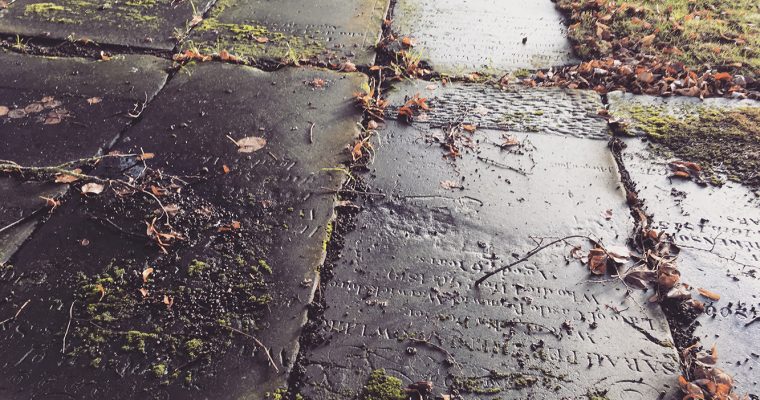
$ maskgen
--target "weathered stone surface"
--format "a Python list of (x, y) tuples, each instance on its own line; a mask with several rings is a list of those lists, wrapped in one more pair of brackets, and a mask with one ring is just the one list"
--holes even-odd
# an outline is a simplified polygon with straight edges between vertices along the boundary
[[(0, 398), (17, 399), (60, 393), (76, 398), (173, 398), (258, 399), (284, 385), (298, 349), (298, 339), (324, 254), (327, 225), (333, 214), (334, 194), (344, 176), (323, 169), (336, 166), (347, 157), (344, 148), (356, 133), (360, 115), (348, 99), (366, 79), (361, 75), (335, 73), (314, 69), (291, 69), (268, 73), (246, 67), (205, 63), (175, 77), (144, 114), (140, 122), (126, 133), (116, 148), (124, 152), (142, 148), (156, 155), (148, 163), (166, 174), (206, 177), (183, 191), (214, 208), (239, 215), (242, 230), (267, 224), (266, 234), (241, 244), (250, 248), (269, 248), (265, 258), (274, 273), (267, 280), (272, 299), (268, 313), (252, 333), (267, 345), (280, 371), (275, 374), (262, 351), (244, 336), (229, 336), (234, 342), (229, 352), (214, 355), (215, 368), (203, 376), (194, 376), (190, 387), (183, 385), (184, 370), (193, 366), (168, 363), (168, 377), (178, 370), (180, 377), (163, 386), (150, 369), (140, 369), (145, 362), (140, 354), (104, 354), (101, 368), (86, 367), (60, 354), (77, 272), (90, 276), (103, 272), (107, 264), (137, 260), (139, 270), (127, 270), (126, 279), (137, 279), (144, 265), (165, 265), (176, 257), (161, 256), (156, 248), (94, 221), (86, 211), (98, 198), (79, 200), (78, 196), (56, 213), (15, 257), (13, 272), (22, 279), (0, 285), (4, 301), (0, 306), (0, 315), (12, 314), (27, 299), (32, 299), (19, 320), (0, 330)], [(177, 249), (176, 267), (155, 268), (156, 279), (171, 279), (182, 274), (183, 262), (206, 252), (210, 237)], [(261, 136), (268, 140), (264, 149), (251, 153), (241, 153), (227, 137)], [(144, 221), (116, 213), (106, 216), (128, 232), (144, 232)], [(67, 352), (76, 347), (76, 330), (87, 326), (87, 321), (73, 320)], [(324, 89), (313, 89), (307, 82), (316, 78), (327, 81)], [(80, 317), (82, 305), (75, 305), (75, 319)], [(314, 123), (312, 144), (309, 139), (310, 124)], [(167, 318), (163, 312), (149, 318)], [(214, 226), (209, 236), (220, 235)], [(230, 167), (230, 173), (224, 173), (222, 165)], [(88, 245), (79, 245), (83, 238), (88, 239)]]
[(0, 10), (0, 33), (8, 35), (20, 35), (55, 38), (61, 40), (85, 40), (105, 44), (140, 47), (154, 49), (170, 50), (174, 48), (178, 37), (184, 35), (195, 12), (202, 14), (213, 1), (203, 0), (195, 3), (187, 1), (177, 2), (170, 0), (134, 0), (107, 2), (84, 0), (19, 0), (10, 3), (6, 9)]
[[(148, 56), (127, 56), (107, 62), (94, 62), (78, 58), (54, 59), (3, 52), (0, 56), (0, 105), (10, 109), (9, 113), (0, 118), (0, 159), (10, 160), (25, 166), (54, 166), (69, 161), (96, 155), (101, 149), (109, 147), (131, 120), (128, 113), (137, 103), (152, 99), (165, 82), (167, 74), (164, 70), (170, 64), (164, 60)], [(53, 197), (62, 193), (61, 185), (16, 182), (12, 179), (3, 178), (0, 182), (0, 229), (29, 216), (45, 206), (45, 201), (40, 196)], [(34, 217), (0, 233), (0, 263), (6, 262), (17, 248), (24, 242), (44, 213), (37, 212)], [(20, 118), (10, 118), (11, 114), (26, 109)], [(87, 99), (100, 98), (98, 104), (90, 104)], [(47, 103), (40, 101), (48, 95)]]
[[(667, 158), (639, 138), (626, 140), (628, 146), (623, 155), (626, 168), (636, 184), (640, 199), (644, 200), (647, 212), (653, 215), (653, 227), (671, 234), (681, 249), (677, 260), (683, 281), (695, 288), (702, 288), (720, 294), (718, 302), (693, 294), (707, 304), (705, 312), (696, 322), (694, 335), (706, 348), (716, 344), (719, 351), (719, 366), (734, 376), (738, 393), (759, 395), (758, 372), (760, 368), (760, 357), (755, 349), (760, 327), (760, 213), (757, 195), (741, 185), (728, 180), (722, 187), (702, 187), (693, 182), (672, 178)], [(707, 99), (702, 103), (697, 100), (680, 98), (664, 99), (615, 93), (610, 95), (610, 109), (617, 116), (625, 117), (635, 107), (659, 107), (673, 115), (693, 113), (700, 107), (734, 108), (753, 104), (746, 101), (728, 101), (720, 99)]]
[[(618, 282), (593, 282), (586, 267), (568, 256), (573, 246), (586, 242), (577, 238), (551, 247), (474, 288), (474, 281), (488, 271), (509, 264), (538, 245), (566, 235), (593, 235), (607, 244), (624, 243), (632, 224), (619, 182), (616, 165), (604, 141), (543, 133), (518, 133), (523, 145), (510, 151), (499, 149), (504, 131), (480, 129), (472, 137), (476, 147), (452, 164), (441, 157), (442, 152), (424, 141), (437, 132), (427, 124), (390, 121), (382, 131), (369, 182), (373, 191), (381, 191), (387, 196), (363, 203), (356, 229), (344, 237), (345, 247), (324, 293), (327, 306), (322, 327), (327, 341), (305, 353), (307, 384), (304, 393), (315, 398), (345, 398), (360, 391), (371, 369), (381, 368), (409, 383), (431, 379), (438, 394), (456, 388), (467, 398), (575, 398), (606, 391), (610, 399), (649, 399), (673, 393), (678, 373), (678, 358), (670, 343), (668, 327), (658, 307), (647, 303), (643, 294), (627, 295)], [(553, 96), (546, 96), (546, 108), (560, 107), (567, 93), (556, 89)], [(393, 104), (402, 104), (404, 95), (413, 95), (417, 88), (413, 84), (394, 95)], [(461, 189), (444, 189), (443, 181), (459, 182)], [(588, 126), (598, 126), (594, 118), (586, 118)], [(609, 209), (613, 216), (609, 221), (601, 215)], [(571, 112), (582, 115), (583, 108)], [(510, 112), (496, 107), (495, 112)]]
[(383, 22), (390, 0), (366, 0), (306, 2), (297, 0), (276, 1), (258, 0), (249, 1), (231, 0), (221, 0), (216, 3), (209, 17), (196, 28), (192, 37), (192, 45), (200, 46), (204, 53), (226, 50), (236, 56), (257, 60), (264, 59), (269, 61), (290, 63), (305, 59), (315, 58), (324, 62), (338, 63), (349, 60), (360, 65), (373, 65), (375, 54), (374, 47), (380, 37)]
[(524, 68), (546, 68), (575, 62), (562, 18), (551, 1), (487, 0), (399, 0), (394, 10), (394, 30), (417, 41), (414, 51), (430, 62), (436, 71), (449, 74), (458, 74), (474, 71), (512, 71)]
[[(427, 122), (434, 126), (442, 126), (466, 116), (464, 123), (475, 125), (480, 128), (497, 129), (518, 132), (540, 132), (579, 137), (598, 138), (607, 138), (606, 121), (598, 115), (598, 110), (603, 108), (599, 95), (591, 91), (575, 90), (562, 91), (544, 88), (528, 88), (517, 85), (502, 89), (491, 86), (476, 84), (441, 85), (418, 81), (408, 88), (410, 95), (418, 94), (429, 102), (433, 107), (421, 117), (415, 118), (421, 122)], [(404, 102), (400, 100), (399, 104), (388, 107), (395, 111)]]

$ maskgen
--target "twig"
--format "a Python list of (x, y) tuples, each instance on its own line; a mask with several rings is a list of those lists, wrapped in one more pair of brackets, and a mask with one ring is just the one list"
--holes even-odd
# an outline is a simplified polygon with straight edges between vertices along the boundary
[(309, 129), (309, 143), (312, 144), (314, 143), (313, 136), (313, 130), (316, 124), (310, 121), (311, 125)]
[(521, 263), (527, 261), (531, 257), (541, 251), (557, 243), (562, 242), (568, 239), (577, 238), (584, 238), (589, 239), (589, 236), (579, 235), (570, 235), (553, 241), (543, 246), (539, 246), (528, 252), (525, 256), (518, 260), (505, 266), (499, 268), (486, 274), (475, 282), (476, 287), (486, 280), (492, 276), (509, 268), (513, 266)]
[(71, 304), (69, 312), (69, 318), (68, 322), (62, 341), (62, 348), (61, 353), (65, 353), (66, 343), (66, 339), (70, 329), (71, 324), (73, 317), (73, 307), (77, 300), (73, 300)]
[(14, 320), (19, 316), (22, 311), (28, 304), (31, 300), (30, 299), (23, 303), (22, 305), (17, 311), (15, 315), (2, 321), (0, 321), (0, 325), (2, 325), (6, 323), (7, 322)]
[(279, 374), (279, 370), (275, 363), (275, 362), (267, 348), (262, 342), (255, 337), (247, 333), (232, 327), (219, 324), (221, 326), (241, 335), (245, 336), (253, 340), (262, 348), (275, 372)]

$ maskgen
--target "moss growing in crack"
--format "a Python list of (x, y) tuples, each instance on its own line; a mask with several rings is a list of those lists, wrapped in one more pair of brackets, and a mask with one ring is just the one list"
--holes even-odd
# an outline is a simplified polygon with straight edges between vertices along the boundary
[(155, 364), (151, 369), (154, 375), (159, 378), (164, 376), (167, 375), (168, 369), (166, 364), (160, 363), (159, 364)]
[(363, 388), (360, 399), (363, 400), (405, 400), (406, 398), (402, 382), (401, 380), (386, 373), (384, 369), (373, 370), (367, 383)]
[(322, 246), (322, 250), (327, 252), (327, 248), (332, 237), (334, 229), (334, 222), (330, 221), (325, 228), (325, 238), (323, 241)]
[(201, 275), (205, 271), (207, 270), (209, 266), (206, 262), (195, 259), (193, 259), (188, 266), (188, 275), (192, 277)]
[(271, 275), (273, 272), (272, 268), (271, 267), (267, 262), (267, 261), (263, 259), (259, 259), (258, 262), (260, 269), (266, 272)]
[(190, 359), (195, 359), (203, 352), (204, 344), (203, 340), (196, 338), (189, 340), (185, 342), (184, 346), (187, 354)]
[(158, 339), (158, 335), (154, 333), (148, 333), (140, 331), (127, 331), (126, 334), (126, 344), (122, 348), (128, 351), (132, 350), (136, 350), (142, 353), (146, 353), (146, 340), (154, 339), (152, 340)]
[(29, 4), (25, 7), (24, 14), (27, 15), (35, 14), (43, 16), (47, 16), (57, 11), (64, 11), (65, 9), (64, 7), (54, 3), (32, 3), (34, 4)]
[[(30, 4), (25, 7), (22, 18), (29, 20), (38, 20), (71, 25), (80, 24), (84, 22), (96, 22), (111, 25), (121, 25), (125, 24), (136, 25), (141, 27), (158, 28), (159, 24), (158, 14), (160, 5), (158, 0), (131, 0), (124, 3), (118, 2), (114, 3), (85, 0), (60, 0), (55, 3), (46, 2)], [(164, 5), (168, 6), (165, 0)]]
[(708, 179), (714, 183), (720, 183), (717, 172), (724, 173), (730, 179), (747, 185), (754, 188), (760, 188), (760, 178), (756, 173), (760, 168), (760, 107), (744, 107), (731, 109), (696, 106), (685, 110), (680, 114), (669, 113), (664, 107), (635, 105), (621, 109), (617, 113), (631, 120), (633, 129), (650, 137), (655, 144), (654, 150), (665, 156), (698, 163), (707, 169)]

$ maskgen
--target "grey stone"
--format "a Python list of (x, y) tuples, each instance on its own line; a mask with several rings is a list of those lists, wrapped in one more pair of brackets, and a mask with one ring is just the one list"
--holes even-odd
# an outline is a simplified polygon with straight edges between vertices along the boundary
[[(270, 231), (240, 245), (252, 248), (265, 245), (271, 250), (265, 257), (274, 272), (267, 281), (272, 299), (269, 311), (253, 334), (267, 346), (280, 372), (274, 373), (262, 351), (244, 336), (238, 336), (229, 352), (214, 355), (216, 368), (212, 374), (194, 377), (192, 389), (175, 380), (166, 386), (140, 369), (136, 359), (122, 370), (110, 367), (95, 369), (61, 355), (61, 338), (68, 319), (68, 305), (76, 287), (73, 277), (80, 272), (88, 276), (101, 273), (112, 260), (137, 259), (152, 264), (161, 254), (156, 250), (93, 221), (86, 209), (96, 198), (80, 200), (78, 195), (62, 207), (15, 257), (14, 274), (26, 276), (14, 285), (0, 287), (9, 300), (0, 305), (0, 315), (12, 314), (26, 298), (33, 298), (14, 329), (3, 329), (0, 344), (0, 397), (6, 399), (27, 398), (47, 393), (63, 392), (80, 399), (110, 398), (127, 399), (142, 397), (240, 399), (259, 399), (285, 384), (298, 351), (298, 340), (317, 281), (335, 201), (335, 193), (345, 176), (329, 170), (347, 159), (345, 147), (358, 132), (357, 123), (362, 116), (349, 99), (367, 79), (361, 74), (342, 74), (316, 69), (287, 69), (269, 74), (249, 67), (204, 63), (174, 77), (116, 148), (124, 152), (141, 148), (156, 155), (148, 164), (162, 168), (165, 174), (208, 176), (188, 190), (214, 207), (240, 215), (242, 228), (263, 224), (262, 207), (270, 209), (265, 216), (277, 222)], [(228, 137), (262, 136), (268, 140), (264, 149), (253, 153), (240, 153)], [(145, 231), (144, 222), (117, 213), (107, 216), (128, 231)], [(191, 259), (204, 252), (208, 238), (179, 250), (181, 259)], [(317, 77), (327, 82), (323, 89), (314, 89), (307, 83)], [(170, 278), (172, 272), (166, 269), (155, 273)], [(76, 244), (83, 238), (88, 238), (88, 246)], [(308, 136), (313, 122), (313, 144)], [(222, 165), (232, 168), (224, 175)], [(183, 365), (170, 365), (171, 372)], [(75, 321), (72, 332), (81, 324)]]
[(668, 160), (652, 154), (648, 145), (637, 139), (626, 140), (628, 147), (624, 153), (625, 165), (637, 187), (639, 198), (645, 201), (646, 211), (653, 215), (653, 227), (658, 230), (668, 232), (680, 248), (678, 267), (682, 275), (682, 281), (695, 288), (703, 288), (720, 295), (720, 300), (714, 301), (698, 295), (696, 289), (692, 295), (707, 304), (705, 314), (698, 318), (694, 335), (707, 349), (716, 344), (719, 352), (718, 366), (734, 377), (736, 390), (742, 394), (759, 394), (757, 375), (760, 365), (756, 349), (757, 338), (760, 331), (760, 212), (757, 196), (741, 185), (729, 181), (722, 187), (702, 187), (693, 182), (669, 178)]
[(296, 0), (277, 1), (257, 0), (249, 1), (223, 0), (216, 3), (209, 17), (196, 28), (191, 37), (192, 45), (199, 46), (204, 53), (226, 50), (233, 55), (258, 61), (262, 60), (285, 63), (314, 58), (337, 65), (342, 62), (351, 61), (358, 65), (372, 65), (375, 58), (374, 48), (380, 37), (382, 26), (389, 4), (389, 0), (364, 0), (307, 2)]
[(571, 47), (567, 39), (566, 28), (559, 12), (551, 1), (487, 0), (399, 0), (394, 10), (394, 30), (417, 41), (414, 51), (430, 62), (436, 71), (455, 75), (475, 71), (513, 71), (524, 68), (537, 69), (576, 63)]
[(178, 39), (186, 33), (194, 11), (202, 15), (213, 1), (207, 0), (198, 2), (163, 0), (101, 1), (62, 0), (47, 2), (39, 0), (19, 0), (10, 3), (6, 9), (0, 11), (0, 33), (7, 35), (17, 35), (47, 37), (62, 40), (93, 41), (97, 43), (165, 50), (173, 49)]
[[(430, 379), (438, 395), (458, 386), (465, 398), (572, 398), (607, 391), (608, 398), (648, 399), (674, 395), (679, 369), (677, 355), (671, 344), (669, 329), (659, 308), (646, 302), (646, 293), (630, 293), (618, 282), (591, 278), (587, 267), (569, 257), (574, 244), (588, 246), (586, 239), (568, 239), (493, 277), (478, 288), (473, 282), (487, 272), (509, 264), (535, 247), (566, 235), (591, 235), (609, 245), (625, 243), (632, 225), (615, 162), (603, 141), (552, 133), (542, 127), (535, 133), (515, 133), (523, 144), (506, 151), (498, 147), (506, 131), (478, 128), (461, 158), (451, 162), (442, 157), (443, 151), (427, 142), (440, 131), (429, 122), (408, 123), (390, 120), (380, 132), (368, 185), (386, 196), (364, 201), (354, 230), (344, 235), (344, 248), (324, 293), (327, 307), (322, 324), (325, 342), (305, 351), (306, 394), (321, 399), (350, 397), (360, 391), (370, 371), (381, 367), (407, 384)], [(546, 108), (561, 108), (573, 115), (582, 115), (585, 108), (574, 109), (563, 102), (572, 92), (554, 90), (542, 92)], [(392, 95), (392, 104), (398, 105), (417, 91), (418, 85), (410, 84)], [(587, 136), (604, 137), (604, 126), (587, 117)], [(497, 104), (493, 112), (509, 112)], [(609, 220), (602, 216), (608, 209), (613, 215)], [(589, 131), (595, 126), (603, 130), (595, 134)], [(429, 100), (435, 115), (436, 100)], [(453, 184), (463, 188), (446, 189)]]

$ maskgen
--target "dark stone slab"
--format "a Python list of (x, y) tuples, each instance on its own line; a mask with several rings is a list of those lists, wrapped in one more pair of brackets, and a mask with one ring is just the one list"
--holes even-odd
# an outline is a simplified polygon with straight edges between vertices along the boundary
[(530, 69), (547, 68), (576, 62), (568, 39), (566, 29), (560, 14), (549, 0), (533, 1), (505, 0), (469, 0), (465, 1), (445, 0), (399, 0), (394, 10), (394, 30), (416, 40), (414, 51), (430, 62), (436, 71), (456, 75), (474, 71), (506, 72), (525, 68)]
[[(441, 150), (424, 142), (439, 131), (430, 124), (389, 121), (381, 133), (369, 181), (373, 191), (385, 192), (386, 197), (363, 202), (356, 229), (344, 237), (345, 246), (324, 292), (327, 307), (322, 327), (326, 342), (305, 352), (306, 384), (304, 393), (318, 399), (347, 398), (360, 391), (370, 371), (379, 367), (402, 379), (405, 385), (418, 381), (432, 380), (437, 395), (458, 387), (464, 398), (577, 398), (606, 391), (609, 399), (650, 399), (673, 395), (679, 370), (677, 354), (670, 344), (668, 325), (658, 307), (647, 303), (645, 294), (636, 293), (626, 298), (625, 288), (615, 282), (593, 282), (586, 267), (568, 257), (573, 245), (585, 242), (571, 239), (565, 244), (555, 245), (474, 288), (474, 281), (487, 272), (510, 263), (537, 245), (565, 235), (593, 235), (607, 244), (624, 243), (632, 226), (616, 165), (604, 141), (538, 132), (517, 134), (523, 145), (510, 151), (497, 147), (506, 131), (478, 129), (472, 138), (476, 146), (454, 162), (443, 159)], [(568, 91), (545, 91), (545, 108), (561, 108)], [(417, 93), (412, 83), (393, 95), (392, 104), (403, 104), (403, 98)], [(461, 189), (444, 189), (443, 181), (459, 182)], [(594, 118), (586, 118), (587, 126), (598, 126)], [(614, 215), (609, 221), (601, 215), (608, 210)], [(510, 112), (494, 104), (494, 112)], [(574, 114), (581, 115), (584, 109), (569, 109)], [(430, 345), (411, 338), (428, 340)]]
[(296, 62), (303, 59), (317, 59), (323, 62), (337, 63), (351, 61), (358, 65), (372, 65), (375, 57), (374, 47), (380, 37), (382, 26), (389, 4), (389, 0), (364, 0), (307, 2), (296, 0), (277, 1), (259, 0), (248, 1), (234, 0), (221, 0), (216, 3), (209, 17), (196, 27), (189, 43), (185, 47), (199, 46), (204, 53), (217, 53), (223, 49), (236, 56), (256, 60), (262, 59), (277, 62)]
[[(0, 316), (12, 313), (27, 299), (32, 299), (19, 320), (0, 330), (0, 398), (19, 399), (63, 392), (74, 398), (212, 398), (217, 399), (264, 398), (264, 394), (284, 386), (298, 350), (298, 338), (318, 277), (317, 270), (322, 261), (337, 189), (343, 180), (342, 174), (325, 171), (346, 159), (345, 147), (358, 132), (357, 122), (361, 117), (349, 98), (367, 79), (358, 74), (341, 74), (315, 69), (290, 69), (269, 73), (246, 67), (221, 64), (202, 64), (175, 76), (137, 123), (116, 147), (123, 152), (141, 148), (156, 155), (148, 165), (162, 168), (165, 174), (208, 176), (204, 181), (182, 190), (202, 203), (239, 217), (242, 228), (261, 233), (239, 244), (248, 248), (267, 248), (266, 260), (274, 273), (266, 279), (272, 299), (264, 318), (251, 333), (268, 346), (280, 373), (269, 367), (264, 352), (245, 337), (231, 335), (231, 350), (214, 355), (214, 367), (194, 376), (190, 387), (183, 383), (187, 366), (169, 362), (167, 377), (180, 370), (180, 377), (165, 385), (143, 366), (152, 359), (121, 354), (105, 354), (102, 366), (94, 368), (61, 355), (62, 339), (67, 323), (69, 306), (76, 288), (72, 281), (79, 271), (89, 276), (103, 272), (112, 259), (117, 264), (137, 259), (137, 267), (128, 267), (126, 279), (138, 279), (144, 264), (169, 266), (155, 269), (156, 280), (182, 276), (185, 261), (204, 255), (217, 232), (216, 228), (190, 244), (179, 248), (175, 256), (161, 256), (157, 249), (92, 220), (88, 215), (98, 198), (80, 200), (76, 197), (50, 219), (14, 259), (14, 274), (24, 277), (12, 285), (0, 285), (4, 302), (0, 304)], [(236, 138), (257, 135), (267, 139), (264, 150), (241, 154), (226, 135)], [(146, 226), (140, 218), (131, 220), (117, 210), (105, 216), (129, 232), (143, 232)], [(87, 326), (87, 321), (74, 320), (69, 337), (70, 349), (77, 346), (76, 330)], [(307, 83), (316, 78), (327, 81), (324, 89), (314, 89)], [(309, 139), (310, 124), (314, 123), (312, 144)], [(82, 306), (75, 306), (75, 316), (80, 316)], [(227, 165), (231, 171), (225, 174), (222, 165)], [(165, 318), (160, 313), (151, 318)]]
[[(757, 337), (760, 333), (760, 310), (760, 210), (757, 196), (744, 186), (728, 181), (721, 187), (702, 187), (693, 182), (670, 178), (671, 172), (667, 164), (670, 160), (653, 151), (652, 146), (640, 139), (626, 140), (628, 147), (624, 152), (625, 165), (636, 185), (641, 199), (645, 201), (647, 212), (653, 215), (653, 228), (670, 233), (681, 249), (678, 259), (683, 281), (695, 288), (703, 288), (719, 294), (721, 298), (718, 302), (693, 294), (708, 305), (704, 314), (697, 321), (694, 335), (708, 348), (716, 343), (719, 350), (719, 366), (734, 376), (738, 393), (759, 395), (758, 377), (760, 362), (756, 348)], [(634, 96), (615, 93), (610, 96), (610, 108), (614, 115), (625, 117), (633, 106), (660, 107), (674, 115), (682, 115), (695, 112), (698, 107), (728, 108), (751, 105), (749, 101), (728, 101), (721, 99), (707, 99), (703, 102), (679, 98), (665, 100), (646, 96)]]
[(7, 35), (19, 35), (54, 38), (60, 40), (85, 40), (105, 44), (169, 50), (174, 48), (178, 39), (188, 32), (188, 24), (192, 19), (195, 12), (201, 14), (212, 4), (211, 0), (203, 0), (198, 2), (163, 0), (121, 0), (113, 1), (71, 0), (20, 0), (10, 3), (6, 9), (0, 10), (0, 33)]
[[(9, 108), (10, 112), (0, 118), (0, 159), (11, 160), (26, 166), (47, 166), (96, 155), (102, 149), (110, 146), (133, 119), (128, 115), (136, 106), (152, 99), (166, 81), (169, 62), (152, 56), (123, 56), (106, 62), (94, 61), (76, 58), (49, 58), (23, 55), (6, 52), (0, 55), (0, 105)], [(9, 117), (15, 112), (25, 116), (18, 118)], [(27, 107), (30, 112), (21, 112)]]

